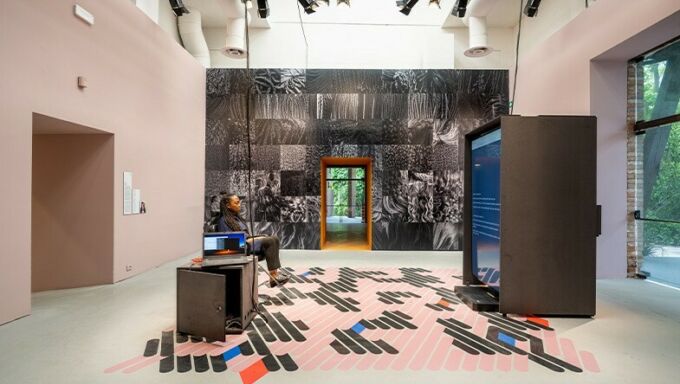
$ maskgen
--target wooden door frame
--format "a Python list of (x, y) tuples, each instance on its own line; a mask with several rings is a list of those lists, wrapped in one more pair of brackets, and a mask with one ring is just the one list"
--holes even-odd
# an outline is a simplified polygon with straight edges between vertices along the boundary
[(324, 249), (326, 241), (326, 175), (328, 166), (364, 166), (366, 183), (365, 188), (365, 202), (366, 206), (365, 215), (366, 221), (368, 250), (372, 250), (372, 159), (368, 157), (354, 157), (350, 158), (332, 157), (321, 157), (321, 195), (320, 218), (321, 222), (320, 245), (320, 249)]

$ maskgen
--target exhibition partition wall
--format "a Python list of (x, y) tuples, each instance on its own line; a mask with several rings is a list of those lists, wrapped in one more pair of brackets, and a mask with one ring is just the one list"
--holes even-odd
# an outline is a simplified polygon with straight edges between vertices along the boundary
[(462, 190), (462, 138), (465, 133), (484, 122), (507, 112), (508, 72), (504, 70), (400, 70), (272, 69), (251, 69), (252, 83), (245, 69), (207, 69), (206, 152), (206, 202), (223, 191), (238, 194), (243, 200), (248, 196), (247, 95), (250, 86), (250, 122), (253, 211), (256, 233), (277, 234), (284, 248), (303, 249), (320, 249), (320, 233), (321, 157), (367, 157), (372, 159), (372, 250), (461, 250)]

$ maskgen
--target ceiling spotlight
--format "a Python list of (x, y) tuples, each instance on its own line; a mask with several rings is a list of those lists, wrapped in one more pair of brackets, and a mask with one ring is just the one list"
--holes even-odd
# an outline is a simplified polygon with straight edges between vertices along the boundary
[(398, 7), (402, 7), (402, 9), (398, 12), (400, 12), (406, 15), (409, 15), (413, 7), (419, 1), (417, 0), (397, 0), (396, 3)]
[(456, 0), (451, 15), (461, 18), (465, 16), (468, 0)]
[(431, 6), (435, 5), (440, 9), (441, 9), (440, 0), (429, 0), (429, 6)]
[(314, 13), (318, 6), (317, 2), (313, 0), (298, 0), (299, 4), (303, 7), (304, 11), (308, 14)]
[(338, 6), (342, 4), (346, 5), (346, 6), (350, 7), (350, 0), (337, 0), (337, 4)]
[(529, 0), (524, 8), (523, 12), (526, 16), (531, 17), (532, 17), (536, 16), (541, 0)]
[(266, 18), (269, 16), (270, 12), (267, 0), (257, 0), (258, 6), (258, 13), (261, 19), (262, 18)]
[(188, 9), (183, 4), (182, 0), (169, 0), (171, 7), (174, 12), (178, 17), (184, 15), (182, 14), (186, 14), (190, 13)]

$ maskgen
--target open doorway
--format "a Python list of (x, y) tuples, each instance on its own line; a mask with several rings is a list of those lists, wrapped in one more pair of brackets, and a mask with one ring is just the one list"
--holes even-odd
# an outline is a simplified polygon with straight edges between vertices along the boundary
[(322, 249), (342, 249), (365, 250), (371, 249), (370, 175), (370, 158), (323, 158), (322, 163), (322, 235)]
[(114, 138), (112, 134), (70, 122), (33, 113), (32, 161), (32, 197), (31, 218), (32, 236), (31, 259), (31, 283), (33, 292), (113, 283), (113, 252)]

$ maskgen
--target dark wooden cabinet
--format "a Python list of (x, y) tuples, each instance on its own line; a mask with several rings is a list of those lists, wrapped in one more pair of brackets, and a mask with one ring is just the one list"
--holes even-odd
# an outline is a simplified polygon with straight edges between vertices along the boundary
[(257, 296), (257, 282), (253, 274), (255, 262), (251, 261), (242, 264), (205, 268), (186, 266), (177, 268), (177, 332), (200, 337), (204, 337), (210, 340), (225, 340), (225, 335), (232, 333), (242, 333), (255, 315), (253, 301)]

